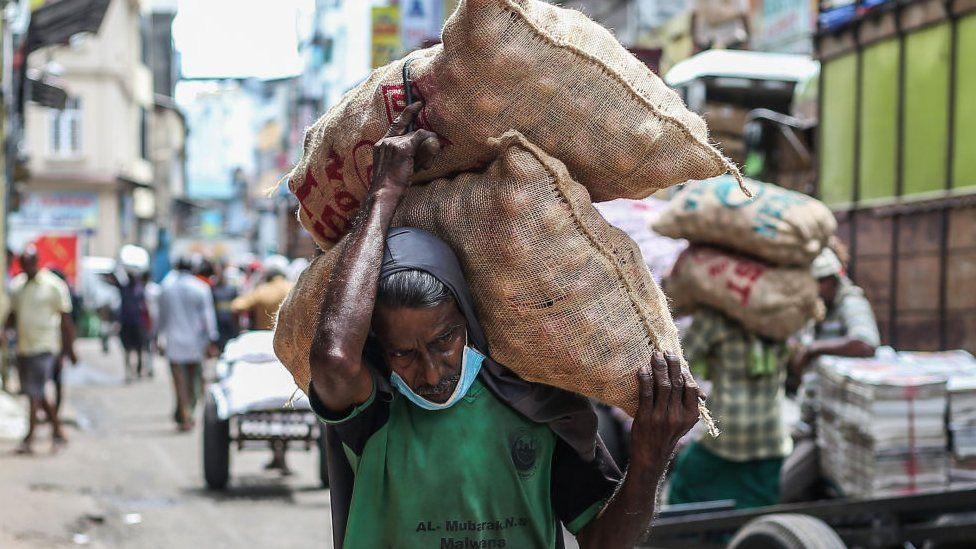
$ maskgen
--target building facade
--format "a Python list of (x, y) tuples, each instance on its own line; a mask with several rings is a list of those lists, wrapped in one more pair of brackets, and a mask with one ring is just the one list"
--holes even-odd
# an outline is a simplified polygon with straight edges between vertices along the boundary
[(152, 76), (146, 62), (140, 2), (136, 0), (112, 0), (98, 33), (75, 36), (67, 45), (49, 46), (31, 54), (27, 62), (30, 69), (58, 76), (69, 96), (64, 110), (46, 108), (30, 103), (25, 106), (24, 139), (29, 177), (21, 193), (21, 209), (11, 217), (9, 242), (13, 249), (46, 232), (79, 234), (82, 255), (114, 256), (121, 245), (129, 243), (151, 244), (155, 237), (157, 208), (150, 151), (150, 125), (154, 108)]

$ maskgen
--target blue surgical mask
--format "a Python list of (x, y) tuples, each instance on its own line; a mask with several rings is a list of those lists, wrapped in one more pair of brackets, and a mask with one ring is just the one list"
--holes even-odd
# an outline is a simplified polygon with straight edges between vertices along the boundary
[(421, 408), (433, 411), (443, 410), (451, 407), (464, 397), (477, 377), (485, 356), (473, 348), (466, 345), (463, 352), (460, 378), (451, 396), (443, 403), (434, 403), (415, 393), (403, 379), (397, 373), (392, 372), (390, 377), (392, 385), (411, 402)]

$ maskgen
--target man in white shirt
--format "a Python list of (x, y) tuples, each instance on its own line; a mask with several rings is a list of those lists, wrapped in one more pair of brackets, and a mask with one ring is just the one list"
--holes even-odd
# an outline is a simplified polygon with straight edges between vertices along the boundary
[(176, 398), (176, 409), (175, 418), (181, 431), (192, 430), (194, 412), (197, 401), (202, 391), (202, 363), (208, 355), (215, 356), (218, 333), (213, 299), (210, 287), (192, 274), (190, 260), (181, 257), (177, 262), (175, 270), (169, 273), (163, 281), (159, 301), (159, 334), (165, 342), (164, 353), (170, 362)]
[(37, 250), (30, 246), (21, 257), (22, 273), (13, 279), (11, 290), (11, 313), (7, 320), (7, 327), (15, 329), (17, 334), (17, 363), (22, 393), (29, 398), (29, 424), (28, 431), (17, 453), (32, 454), (32, 444), (39, 410), (43, 409), (52, 426), (52, 436), (55, 450), (61, 447), (66, 441), (54, 402), (48, 399), (45, 390), (47, 381), (51, 379), (56, 361), (63, 355), (73, 362), (77, 362), (73, 347), (74, 337), (74, 326), (71, 318), (72, 304), (69, 290), (65, 282), (47, 269), (39, 269)]

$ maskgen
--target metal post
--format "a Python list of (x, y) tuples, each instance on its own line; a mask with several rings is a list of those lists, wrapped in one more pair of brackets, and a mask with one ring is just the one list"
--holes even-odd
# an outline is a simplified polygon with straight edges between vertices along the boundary
[[(954, 15), (953, 0), (947, 0), (944, 5), (949, 20), (950, 42), (948, 93), (946, 172), (945, 190), (950, 192), (954, 185), (953, 171), (954, 163), (954, 136), (956, 108), (957, 67), (958, 55), (958, 18)], [(942, 204), (941, 215), (939, 258), (939, 300), (938, 304), (939, 318), (939, 347), (942, 351), (949, 347), (948, 294), (949, 238), (951, 227), (951, 203), (947, 201)]]
[[(904, 112), (905, 108), (906, 66), (906, 42), (901, 20), (902, 12), (895, 13), (896, 35), (899, 42), (897, 101), (897, 110), (896, 172), (895, 189), (896, 197), (902, 197), (904, 190), (904, 132), (905, 121)], [(898, 341), (897, 314), (898, 310), (898, 267), (899, 263), (900, 213), (895, 213), (892, 218), (892, 237), (890, 269), (889, 306), (889, 344), (897, 349)]]
[(848, 271), (852, 277), (856, 277), (857, 251), (857, 243), (858, 239), (857, 228), (858, 208), (860, 197), (860, 190), (861, 180), (860, 176), (862, 124), (861, 123), (863, 87), (863, 51), (860, 34), (860, 22), (857, 22), (853, 30), (855, 43), (856, 66), (854, 108), (854, 143), (851, 205), (849, 211), (850, 249)]

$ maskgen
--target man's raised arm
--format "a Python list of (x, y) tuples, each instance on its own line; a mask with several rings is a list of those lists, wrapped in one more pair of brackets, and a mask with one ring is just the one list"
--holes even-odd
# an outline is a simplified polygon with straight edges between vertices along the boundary
[(699, 420), (698, 403), (700, 389), (690, 374), (683, 374), (679, 357), (656, 352), (650, 365), (646, 365), (639, 370), (640, 399), (631, 434), (631, 447), (630, 464), (624, 480), (600, 514), (579, 532), (578, 540), (582, 548), (630, 548), (644, 540), (651, 526), (659, 486), (678, 441)]
[(366, 198), (348, 234), (343, 240), (336, 265), (327, 283), (322, 300), (318, 305), (318, 314), (308, 355), (312, 388), (328, 410), (342, 412), (367, 400), (372, 392), (372, 380), (363, 362), (362, 356), (370, 326), (387, 231), (393, 216), (414, 171), (414, 157), (423, 144), (424, 153), (436, 150), (436, 135), (423, 129), (405, 135), (406, 129), (423, 105), (418, 102), (409, 106), (394, 123), (385, 137), (374, 146), (372, 179)]

